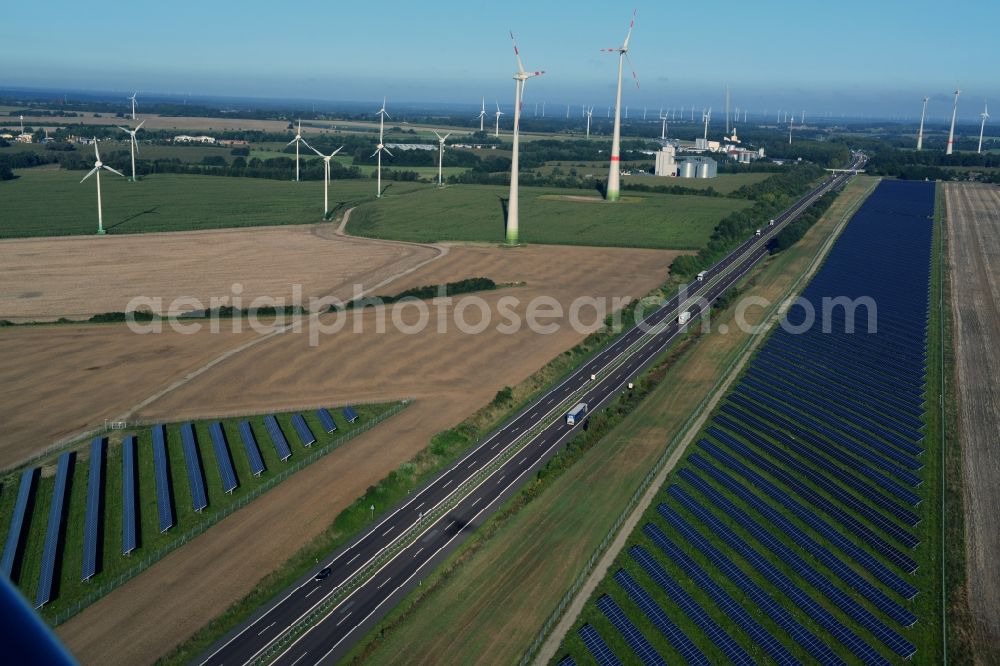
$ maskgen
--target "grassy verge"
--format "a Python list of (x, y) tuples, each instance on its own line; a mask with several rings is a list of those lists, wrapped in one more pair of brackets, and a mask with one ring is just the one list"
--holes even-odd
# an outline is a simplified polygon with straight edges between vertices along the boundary
[[(335, 415), (339, 430), (327, 435), (313, 412), (302, 413), (318, 441), (307, 449), (299, 441), (291, 424), (291, 413), (276, 415), (293, 451), (291, 459), (280, 461), (267, 435), (262, 416), (249, 417), (267, 469), (258, 477), (253, 476), (237, 427), (242, 418), (220, 419), (228, 436), (229, 452), (240, 485), (231, 493), (224, 492), (207, 420), (194, 422), (209, 507), (200, 514), (193, 509), (178, 423), (167, 424), (168, 458), (176, 524), (164, 533), (160, 533), (150, 429), (112, 433), (106, 450), (105, 479), (100, 527), (98, 573), (87, 582), (81, 581), (84, 518), (90, 461), (89, 448), (83, 442), (71, 447), (77, 454), (70, 482), (61, 560), (55, 566), (53, 600), (42, 608), (42, 616), (56, 626), (214, 524), (223, 517), (251, 501), (305, 465), (340, 446), (360, 432), (398, 410), (399, 404), (358, 405), (359, 419), (353, 424)], [(33, 600), (40, 573), (41, 556), (54, 482), (52, 458), (41, 463), (42, 473), (37, 483), (33, 510), (26, 516), (27, 532), (20, 565), (12, 578), (28, 599)], [(122, 441), (126, 434), (137, 434), (137, 548), (129, 556), (122, 556)], [(1, 514), (5, 519), (0, 531), (6, 534), (21, 469), (8, 472), (3, 481), (4, 493)]]
[[(349, 661), (389, 662), (404, 651), (410, 663), (515, 663), (608, 532), (628, 500), (669, 441), (712, 387), (723, 370), (733, 362), (746, 338), (733, 323), (733, 311), (714, 315), (713, 324), (727, 324), (731, 334), (714, 333), (691, 339), (671, 351), (666, 360), (646, 376), (651, 394), (597, 444), (587, 447), (568, 446), (548, 466), (397, 607), (350, 653)], [(863, 197), (872, 179), (856, 180), (800, 243), (770, 260), (746, 287), (747, 293), (778, 299), (809, 262), (851, 203)], [(614, 415), (625, 405), (618, 404), (608, 409)], [(647, 385), (639, 384), (636, 391), (645, 391)]]

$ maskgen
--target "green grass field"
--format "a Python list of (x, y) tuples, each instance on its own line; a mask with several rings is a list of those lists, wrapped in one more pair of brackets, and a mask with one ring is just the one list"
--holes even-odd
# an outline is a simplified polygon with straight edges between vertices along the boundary
[[(224, 493), (207, 420), (194, 422), (209, 505), (202, 513), (194, 512), (178, 423), (167, 425), (168, 458), (175, 518), (175, 526), (160, 534), (150, 428), (136, 429), (124, 434), (137, 434), (136, 450), (138, 546), (129, 556), (122, 556), (122, 433), (115, 433), (107, 443), (104, 476), (103, 515), (99, 536), (98, 573), (87, 583), (80, 581), (90, 448), (86, 441), (73, 449), (77, 451), (69, 486), (61, 562), (57, 561), (52, 602), (43, 607), (43, 615), (50, 621), (80, 603), (89, 594), (123, 575), (142, 561), (155, 560), (215, 522), (220, 517), (280, 481), (307, 455), (334, 450), (399, 403), (356, 406), (360, 418), (353, 424), (347, 422), (337, 410), (331, 410), (339, 429), (329, 435), (323, 430), (313, 410), (302, 412), (318, 442), (307, 448), (301, 444), (291, 424), (291, 413), (276, 415), (293, 453), (285, 462), (279, 460), (260, 415), (247, 417), (252, 425), (266, 469), (259, 477), (253, 476), (237, 425), (243, 418), (220, 419), (227, 434), (230, 455), (239, 484), (233, 494)], [(35, 596), (55, 477), (50, 461), (36, 481), (35, 501), (27, 523), (22, 559), (12, 579), (32, 603)], [(14, 470), (0, 480), (0, 533), (6, 535), (18, 489), (20, 470)]]
[[(134, 184), (105, 170), (101, 179), (105, 229), (110, 233), (130, 233), (197, 230), (202, 229), (312, 223), (322, 221), (323, 181), (292, 181), (177, 174), (153, 174)], [(79, 182), (87, 171), (68, 171), (52, 167), (16, 170), (17, 179), (0, 182), (4, 222), (0, 229), (0, 238), (94, 234), (97, 228), (96, 188), (93, 176), (83, 184)], [(331, 181), (330, 190), (331, 208), (349, 206), (374, 197), (376, 184), (368, 179)], [(430, 187), (421, 183), (386, 182), (386, 202), (400, 194)]]
[[(522, 188), (520, 192), (520, 238), (527, 243), (621, 246), (685, 249), (698, 249), (707, 242), (716, 224), (726, 215), (749, 205), (746, 201), (703, 197), (637, 193), (626, 193), (620, 203), (603, 202), (596, 191), (547, 188)], [(352, 213), (348, 227), (351, 234), (420, 242), (439, 241), (469, 241), (500, 242), (503, 238), (507, 187), (468, 185), (425, 190), (360, 206)]]

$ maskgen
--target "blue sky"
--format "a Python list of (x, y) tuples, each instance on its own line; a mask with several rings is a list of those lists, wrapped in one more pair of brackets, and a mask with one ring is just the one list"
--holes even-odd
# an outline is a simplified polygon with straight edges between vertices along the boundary
[[(51, 0), (0, 26), (0, 86), (145, 91), (330, 100), (368, 100), (388, 96), (390, 100), (459, 102), (511, 98), (513, 61), (507, 29), (513, 28), (528, 69), (547, 69), (546, 77), (529, 82), (526, 102), (592, 104), (599, 108), (612, 101), (615, 58), (598, 50), (622, 42), (633, 4), (605, 2), (456, 2), (370, 2), (302, 1), (291, 4), (258, 1), (142, 2)], [(626, 102), (634, 107), (721, 105), (724, 86), (731, 85), (734, 104), (757, 111), (791, 108), (818, 115), (832, 113), (917, 115), (923, 94), (932, 95), (929, 115), (943, 117), (951, 110), (949, 93), (959, 83), (964, 91), (961, 115), (971, 118), (981, 110), (983, 97), (994, 97), (1000, 109), (1000, 43), (991, 32), (1000, 22), (1000, 2), (898, 0), (670, 2), (635, 2), (639, 14), (630, 53), (641, 86), (626, 88)]]

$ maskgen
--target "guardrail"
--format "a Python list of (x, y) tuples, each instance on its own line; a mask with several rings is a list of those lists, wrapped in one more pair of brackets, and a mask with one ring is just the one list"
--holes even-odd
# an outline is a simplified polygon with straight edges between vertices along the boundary
[(50, 621), (51, 626), (58, 626), (80, 612), (87, 607), (151, 566), (171, 552), (193, 539), (224, 518), (253, 501), (282, 481), (336, 449), (348, 441), (401, 411), (413, 403), (411, 399), (405, 399), (355, 429), (342, 435), (328, 444), (314, 450), (226, 507), (209, 515), (200, 522), (186, 531), (178, 538), (154, 552), (147, 555), (123, 573), (104, 583), (75, 604), (55, 615)]

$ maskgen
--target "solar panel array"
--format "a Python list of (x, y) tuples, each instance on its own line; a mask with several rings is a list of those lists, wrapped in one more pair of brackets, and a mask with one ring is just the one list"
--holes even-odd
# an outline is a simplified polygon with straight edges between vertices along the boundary
[(164, 425), (159, 424), (152, 427), (153, 453), (160, 533), (167, 531), (174, 523), (172, 495), (168, 465), (168, 454), (166, 444), (166, 430)]
[(224, 492), (230, 493), (239, 485), (236, 476), (232, 463), (228, 446), (222, 424), (218, 422), (213, 422), (210, 426), (210, 434)]
[(183, 423), (180, 429), (185, 462), (192, 501), (193, 510), (199, 512), (205, 509), (208, 503), (203, 474), (193, 424), (189, 423)]
[(72, 451), (67, 451), (60, 455), (58, 461), (43, 549), (41, 565), (34, 607), (39, 608), (51, 599), (52, 585), (55, 574), (56, 559), (63, 533), (63, 522), (66, 500), (65, 496), (71, 463), (74, 455)]
[(28, 468), (22, 472), (17, 496), (0, 564), (0, 572), (9, 578), (12, 576), (15, 562), (23, 546), (23, 537), (30, 518), (26, 513), (35, 486), (34, 482), (38, 474), (38, 468)]
[[(737, 380), (686, 459), (679, 465), (656, 510), (657, 517), (644, 525), (622, 568), (610, 575), (625, 594), (612, 600), (608, 581), (596, 602), (605, 618), (594, 615), (579, 635), (596, 660), (605, 637), (617, 633), (642, 662), (656, 663), (663, 658), (701, 664), (703, 659), (748, 665), (763, 657), (783, 666), (802, 662), (887, 664), (916, 656), (915, 574), (921, 542), (917, 529), (922, 518), (927, 352), (934, 183), (883, 181), (854, 216), (801, 296), (814, 310), (794, 304)], [(851, 312), (844, 305), (850, 302), (862, 304)]]
[(137, 547), (136, 481), (137, 483), (135, 458), (136, 452), (136, 438), (133, 434), (124, 438), (122, 446), (123, 463), (122, 470), (122, 492), (123, 496), (122, 511), (122, 554), (127, 555)]
[(97, 572), (98, 534), (101, 518), (102, 480), (106, 442), (103, 437), (97, 437), (92, 440), (88, 474), (87, 496), (85, 513), (82, 567), (81, 580), (88, 580)]
[(359, 417), (355, 410), (351, 406), (347, 406), (342, 409), (343, 417), (350, 423), (354, 423)]
[[(98, 575), (107, 564), (102, 549), (107, 518), (104, 514), (106, 502), (108, 439), (96, 436), (90, 443), (84, 495), (68, 490), (83, 482), (84, 471), (81, 465), (79, 478), (74, 477), (73, 452), (67, 452), (59, 457), (55, 478), (39, 482), (41, 467), (23, 469), (8, 523), (3, 526), (5, 535), (0, 563), (0, 574), (21, 585), (35, 581), (34, 574), (39, 573), (37, 587), (25, 594), (35, 593), (37, 607), (49, 603), (56, 592), (64, 554), (65, 522), (68, 516), (82, 514), (81, 524), (72, 535), (81, 535), (80, 560), (81, 581), (86, 582)], [(154, 483), (141, 489), (145, 493), (155, 492), (159, 530), (165, 532), (176, 524), (173, 489), (177, 470), (170, 465), (170, 442), (166, 425), (156, 424), (149, 429), (151, 448), (142, 450), (137, 434), (125, 435), (121, 441), (121, 491), (111, 501), (121, 501), (121, 555), (128, 555), (139, 547), (143, 527), (140, 522), (140, 461), (152, 465)], [(215, 463), (223, 492), (232, 493), (240, 486), (237, 470), (244, 459), (252, 475), (258, 476), (266, 472), (266, 465), (250, 420), (237, 423), (243, 448), (232, 449), (223, 422), (211, 422), (207, 427), (212, 443)], [(192, 502), (190, 510), (200, 511), (208, 507), (207, 481), (199, 450), (198, 431), (192, 423), (177, 425)], [(276, 415), (267, 415), (263, 419), (277, 454), (285, 461), (293, 453)], [(20, 563), (31, 533), (40, 529), (45, 531), (41, 560), (32, 557), (28, 572), (21, 574)], [(304, 414), (291, 414), (280, 418), (288, 418), (302, 446), (315, 444), (314, 427)], [(328, 408), (315, 411), (316, 420), (327, 434), (337, 431), (336, 421)], [(42, 487), (45, 500), (51, 499), (51, 504), (35, 507), (33, 501)], [(33, 515), (48, 512), (48, 522), (38, 528), (32, 525), (43, 520)], [(356, 420), (357, 414), (349, 409), (348, 414)]]
[(621, 666), (622, 663), (612, 651), (604, 640), (592, 625), (586, 624), (579, 629), (578, 634), (596, 662), (601, 666)]

